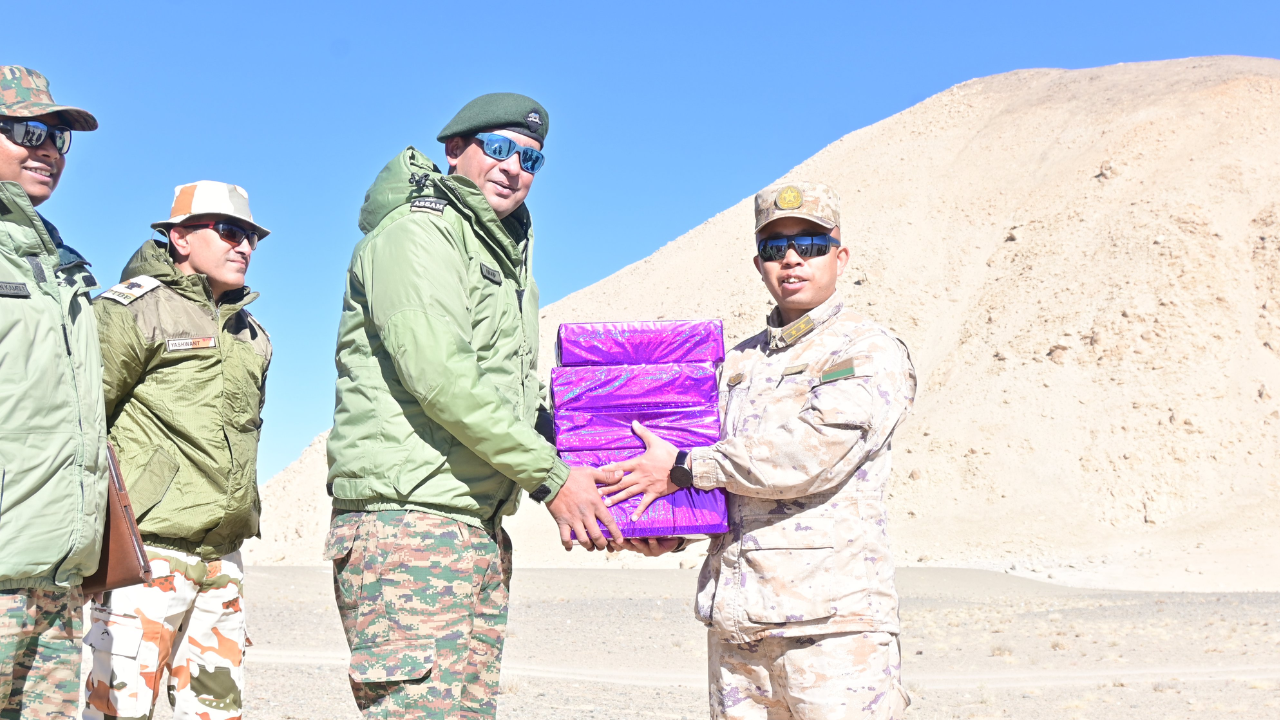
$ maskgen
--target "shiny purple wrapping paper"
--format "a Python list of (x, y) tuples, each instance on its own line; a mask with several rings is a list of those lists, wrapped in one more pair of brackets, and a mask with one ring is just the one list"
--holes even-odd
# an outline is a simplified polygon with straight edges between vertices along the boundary
[(583, 365), (626, 365), (698, 362), (719, 363), (725, 356), (722, 321), (716, 320), (632, 322), (572, 323), (560, 324), (558, 338), (560, 364), (564, 366)]
[(551, 370), (551, 392), (556, 411), (611, 410), (656, 407), (670, 408), (718, 403), (718, 386), (715, 368), (711, 363), (674, 363), (668, 364), (557, 367)]
[(619, 450), (589, 450), (560, 452), (559, 455), (566, 464), (572, 467), (579, 466), (600, 467), (636, 457), (643, 453), (642, 449), (632, 448)]
[[(631, 516), (641, 501), (641, 496), (634, 496), (608, 509), (625, 538), (697, 536), (723, 533), (728, 531), (728, 521), (724, 492), (718, 489), (707, 491), (694, 488), (678, 490), (671, 494), (655, 500), (638, 520), (632, 521)], [(603, 533), (608, 537), (603, 524), (597, 522)]]
[(557, 448), (561, 451), (643, 449), (645, 444), (632, 430), (632, 420), (637, 421), (680, 449), (714, 445), (719, 440), (720, 428), (717, 404), (701, 406), (678, 408), (653, 408), (595, 411), (557, 411), (555, 415)]
[[(642, 499), (638, 495), (609, 509), (624, 537), (667, 537), (707, 535), (728, 532), (728, 521), (724, 492), (719, 489), (708, 491), (689, 487), (655, 500), (640, 518), (633, 522), (630, 518)], [(563, 452), (560, 457), (571, 466), (588, 466), (597, 467), (639, 456), (641, 449)]]

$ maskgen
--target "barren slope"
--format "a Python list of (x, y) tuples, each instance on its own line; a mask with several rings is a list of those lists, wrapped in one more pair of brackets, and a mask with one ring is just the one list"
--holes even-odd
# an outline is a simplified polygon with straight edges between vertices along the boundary
[[(899, 562), (1052, 571), (1056, 580), (1123, 587), (1280, 589), (1276, 465), (1280, 444), (1280, 310), (1280, 60), (1224, 57), (1123, 65), (1078, 71), (1029, 70), (970, 81), (831, 144), (785, 177), (826, 181), (843, 195), (844, 236), (856, 259), (841, 285), (846, 298), (900, 333), (911, 347), (921, 380), (916, 414), (898, 433), (890, 504)], [(770, 302), (750, 263), (751, 210), (749, 197), (641, 261), (543, 310), (543, 368), (551, 367), (554, 329), (563, 321), (722, 317), (734, 343), (759, 329)], [(547, 554), (544, 518), (523, 513), (512, 526), (526, 554)]]

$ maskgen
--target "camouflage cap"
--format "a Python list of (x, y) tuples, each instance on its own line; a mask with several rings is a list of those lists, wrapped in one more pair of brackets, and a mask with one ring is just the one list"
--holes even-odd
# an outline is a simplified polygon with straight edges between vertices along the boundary
[(470, 135), (488, 130), (504, 129), (515, 132), (545, 144), (549, 126), (549, 117), (545, 108), (532, 98), (516, 93), (491, 93), (478, 97), (467, 103), (439, 133), (437, 140), (444, 143), (448, 138), (463, 135)]
[(68, 128), (74, 131), (92, 131), (98, 129), (98, 122), (92, 114), (79, 108), (57, 105), (50, 94), (48, 80), (40, 72), (16, 65), (0, 66), (0, 115), (12, 118), (30, 118), (53, 113), (59, 114)]
[(262, 240), (271, 232), (254, 222), (247, 193), (242, 187), (220, 182), (203, 180), (188, 184), (177, 186), (174, 191), (174, 202), (171, 209), (171, 217), (167, 220), (154, 223), (150, 227), (167, 232), (174, 227), (195, 219), (222, 217), (235, 219), (255, 230)]
[(808, 218), (829, 230), (840, 225), (839, 208), (839, 196), (832, 188), (822, 183), (798, 181), (773, 185), (755, 194), (755, 231), (759, 231), (763, 226), (776, 219), (788, 217)]

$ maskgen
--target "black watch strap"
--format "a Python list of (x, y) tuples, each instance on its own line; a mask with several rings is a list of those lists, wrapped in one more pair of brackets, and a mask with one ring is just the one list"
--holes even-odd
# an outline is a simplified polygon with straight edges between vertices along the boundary
[(672, 483), (680, 488), (690, 488), (693, 484), (693, 475), (687, 463), (689, 453), (683, 450), (679, 450), (676, 457), (675, 462), (670, 472), (670, 478)]

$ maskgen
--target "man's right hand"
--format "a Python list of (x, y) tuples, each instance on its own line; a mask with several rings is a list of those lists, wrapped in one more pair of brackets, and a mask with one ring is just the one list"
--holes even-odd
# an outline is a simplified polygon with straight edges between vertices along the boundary
[(572, 467), (565, 483), (547, 507), (558, 525), (563, 546), (568, 552), (574, 543), (570, 536), (576, 535), (579, 543), (588, 550), (605, 550), (608, 546), (608, 541), (597, 526), (597, 520), (604, 524), (613, 540), (618, 543), (623, 542), (623, 536), (601, 498), (596, 486), (616, 479), (621, 473), (607, 472), (588, 467)]

